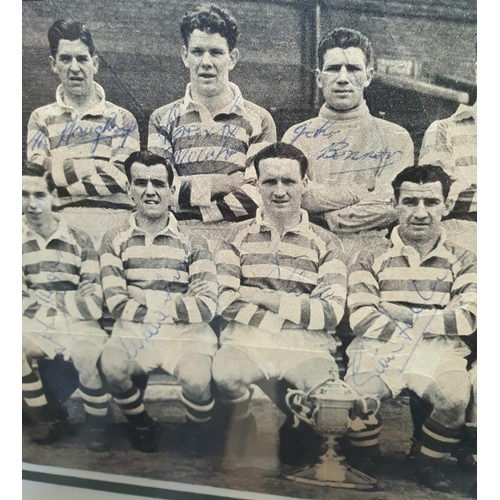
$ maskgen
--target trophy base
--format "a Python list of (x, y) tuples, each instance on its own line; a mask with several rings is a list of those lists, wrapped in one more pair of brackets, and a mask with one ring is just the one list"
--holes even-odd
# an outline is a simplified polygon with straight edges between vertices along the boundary
[(369, 476), (343, 463), (333, 461), (331, 462), (324, 462), (315, 466), (309, 466), (290, 475), (285, 475), (286, 479), (302, 483), (338, 488), (351, 489), (368, 491), (381, 489), (376, 479)]

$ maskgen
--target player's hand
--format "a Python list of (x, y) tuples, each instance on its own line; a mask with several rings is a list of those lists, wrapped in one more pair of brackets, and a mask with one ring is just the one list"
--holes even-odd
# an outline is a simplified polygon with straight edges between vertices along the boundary
[(410, 308), (405, 307), (400, 305), (389, 302), (382, 301), (379, 305), (380, 310), (392, 319), (392, 320), (409, 324), (412, 324), (413, 320), (413, 314)]
[(135, 286), (132, 285), (127, 287), (127, 291), (129, 296), (140, 304), (146, 306), (147, 304), (146, 297), (146, 293), (142, 288)]
[(88, 280), (83, 280), (79, 283), (77, 293), (82, 297), (89, 296), (95, 293), (96, 292), (97, 284), (93, 283)]
[(331, 284), (327, 284), (326, 283), (316, 286), (315, 288), (312, 293), (311, 292), (310, 298), (318, 298), (321, 300), (331, 300), (334, 296), (333, 290)]
[(196, 296), (209, 290), (209, 282), (205, 280), (197, 279), (195, 279), (189, 283), (187, 291), (185, 293), (186, 296)]

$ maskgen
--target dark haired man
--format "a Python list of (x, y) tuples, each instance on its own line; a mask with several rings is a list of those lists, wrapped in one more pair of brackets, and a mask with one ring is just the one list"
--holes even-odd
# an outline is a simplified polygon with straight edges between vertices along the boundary
[(77, 21), (66, 19), (55, 21), (49, 29), (50, 61), (53, 72), (59, 77), (61, 83), (56, 92), (56, 102), (37, 109), (33, 112), (28, 123), (27, 148), (27, 159), (42, 166), (52, 174), (57, 187), (60, 216), (70, 224), (85, 229), (98, 245), (103, 233), (110, 228), (120, 224), (126, 220), (132, 207), (126, 191), (127, 180), (123, 170), (123, 161), (131, 152), (139, 149), (139, 134), (136, 120), (130, 112), (107, 101), (102, 87), (94, 81), (99, 64), (90, 31), (85, 25)]
[(148, 151), (134, 152), (125, 162), (125, 170), (130, 183), (129, 193), (136, 206), (136, 211), (125, 225), (106, 233), (102, 241), (100, 261), (105, 299), (109, 310), (116, 320), (111, 337), (102, 355), (101, 365), (108, 382), (110, 392), (130, 423), (132, 445), (141, 451), (153, 452), (157, 447), (155, 423), (144, 407), (143, 394), (133, 382), (132, 376), (146, 374), (158, 367), (179, 378), (182, 389), (181, 398), (185, 406), (193, 453), (205, 451), (214, 401), (210, 390), (212, 358), (216, 351), (217, 339), (209, 324), (215, 313), (217, 297), (216, 264), (203, 236), (188, 236), (178, 227), (176, 219), (169, 209), (172, 198), (173, 169), (169, 161)]
[(54, 407), (49, 403), (45, 389), (36, 371), (32, 368), (34, 360), (44, 358), (54, 359), (58, 355), (72, 361), (79, 375), (79, 388), (84, 404), (89, 448), (97, 451), (107, 448), (105, 437), (108, 409), (108, 395), (103, 386), (97, 367), (97, 363), (107, 336), (97, 323), (102, 314), (102, 292), (99, 269), (98, 257), (91, 239), (86, 233), (71, 227), (59, 220), (52, 210), (57, 194), (52, 176), (37, 164), (27, 164), (23, 167), (22, 186), (23, 230), (22, 263), (23, 288), (22, 317), (23, 372), (22, 379), (23, 399), (37, 420), (32, 437), (37, 443), (49, 443), (59, 438), (65, 423)]
[(230, 408), (227, 449), (228, 456), (241, 458), (255, 431), (255, 421), (249, 410), (251, 395), (249, 385), (271, 379), (282, 379), (297, 388), (307, 391), (327, 380), (338, 368), (331, 354), (336, 349), (335, 330), (344, 313), (346, 289), (346, 272), (340, 241), (329, 232), (309, 222), (307, 212), (300, 209), (301, 199), (307, 187), (307, 159), (298, 148), (282, 142), (264, 147), (255, 157), (255, 167), (258, 178), (257, 186), (262, 199), (262, 210), (257, 211), (256, 218), (243, 226), (229, 243), (221, 242), (216, 258), (219, 283), (218, 313), (229, 323), (220, 335), (221, 347), (214, 360), (213, 376), (225, 402)]
[[(414, 453), (415, 474), (421, 483), (435, 490), (448, 491), (451, 486), (439, 467), (460, 440), (471, 390), (466, 358), (470, 351), (461, 338), (472, 334), (476, 328), (476, 256), (448, 241), (440, 221), (449, 212), (450, 204), (447, 199), (452, 181), (441, 167), (425, 165), (425, 168), (409, 167), (398, 174), (392, 183), (399, 224), (393, 231), (389, 241), (361, 252), (349, 275), (348, 286), (348, 305), (350, 323), (356, 337), (346, 351), (350, 360), (345, 380), (360, 393), (380, 397), (396, 397), (405, 387), (431, 404), (432, 412), (423, 425)], [(350, 457), (360, 468), (379, 456), (378, 439), (381, 426), (380, 415), (371, 414), (349, 435), (351, 447)]]
[(236, 20), (228, 11), (212, 4), (200, 6), (184, 16), (181, 23), (181, 32), (184, 42), (182, 49), (182, 59), (190, 74), (190, 80), (183, 98), (158, 109), (152, 114), (149, 125), (148, 148), (161, 156), (172, 159), (177, 174), (173, 210), (182, 224), (202, 230), (209, 239), (218, 239), (223, 221), (241, 221), (254, 216), (259, 200), (255, 187), (244, 180), (248, 160), (265, 143), (276, 142), (276, 129), (272, 117), (266, 110), (244, 99), (238, 87), (229, 81), (229, 73), (235, 66), (239, 58), (239, 52), (235, 46), (239, 32)]
[(405, 167), (413, 164), (413, 144), (408, 132), (398, 125), (371, 116), (364, 100), (363, 96), (373, 77), (373, 52), (369, 40), (358, 31), (346, 28), (338, 28), (325, 35), (318, 47), (319, 68), (317, 72), (317, 84), (323, 94), (325, 102), (320, 111), (319, 116), (293, 126), (285, 134), (282, 140), (300, 148), (309, 159), (309, 187), (304, 197), (302, 207), (307, 210), (312, 218), (327, 227), (341, 238), (346, 255), (351, 255), (370, 243), (381, 239), (386, 228), (397, 219), (391, 199), (390, 183), (396, 174)]

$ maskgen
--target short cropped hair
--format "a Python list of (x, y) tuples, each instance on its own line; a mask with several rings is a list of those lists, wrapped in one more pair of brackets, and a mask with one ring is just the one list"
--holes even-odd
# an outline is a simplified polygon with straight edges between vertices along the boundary
[(59, 41), (62, 39), (71, 40), (69, 41), (79, 40), (83, 42), (88, 48), (90, 55), (93, 56), (95, 52), (95, 49), (91, 33), (88, 27), (81, 22), (70, 19), (62, 19), (54, 22), (48, 31), (48, 38), (50, 50), (52, 57), (56, 57), (59, 45)]
[(229, 51), (231, 51), (235, 48), (239, 35), (239, 27), (236, 20), (229, 11), (214, 4), (203, 4), (183, 16), (180, 26), (180, 29), (182, 38), (187, 48), (189, 43), (189, 38), (192, 32), (197, 29), (206, 33), (211, 34), (218, 33), (227, 40)]
[(359, 48), (363, 51), (365, 58), (366, 66), (371, 67), (373, 63), (373, 48), (368, 38), (358, 31), (350, 28), (340, 27), (329, 32), (322, 38), (318, 46), (318, 53), (319, 69), (323, 69), (324, 60), (324, 56), (327, 51), (334, 48), (346, 49), (350, 47)]
[(300, 166), (301, 177), (304, 178), (307, 172), (308, 166), (308, 162), (307, 158), (299, 148), (288, 143), (278, 142), (269, 145), (260, 150), (253, 158), (257, 177), (259, 177), (259, 165), (262, 160), (273, 158), (281, 158), (294, 160), (298, 162)]
[(394, 195), (397, 203), (399, 201), (401, 186), (404, 182), (410, 182), (418, 184), (423, 184), (436, 182), (440, 182), (442, 186), (442, 191), (444, 199), (446, 200), (449, 194), (453, 181), (449, 175), (444, 171), (442, 167), (433, 165), (423, 165), (421, 166), (414, 166), (406, 168), (398, 174), (392, 182), (392, 186), (394, 191)]
[(159, 164), (164, 165), (166, 169), (167, 173), (167, 178), (169, 187), (171, 187), (173, 182), (174, 176), (173, 167), (170, 161), (165, 158), (146, 150), (147, 151), (137, 151), (132, 153), (124, 162), (125, 172), (129, 182), (131, 182), (131, 168), (134, 163), (139, 163), (148, 167)]
[(50, 172), (49, 172), (41, 165), (31, 162), (25, 161), (22, 166), (22, 176), (44, 178), (48, 190), (51, 194), (56, 189), (56, 185)]

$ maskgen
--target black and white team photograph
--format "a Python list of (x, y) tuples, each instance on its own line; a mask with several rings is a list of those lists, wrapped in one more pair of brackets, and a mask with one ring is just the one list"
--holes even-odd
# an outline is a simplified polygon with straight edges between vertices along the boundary
[(306, 0), (225, 0), (218, 2), (169, 0), (22, 0), (22, 457), (24, 479), (151, 498), (183, 498), (442, 500), (477, 498), (477, 11), (474, 0)]

